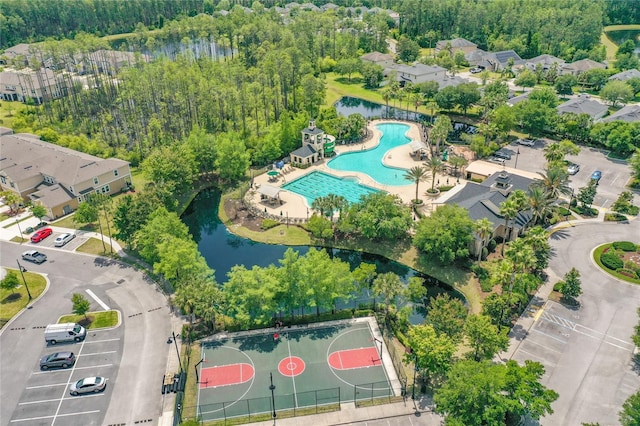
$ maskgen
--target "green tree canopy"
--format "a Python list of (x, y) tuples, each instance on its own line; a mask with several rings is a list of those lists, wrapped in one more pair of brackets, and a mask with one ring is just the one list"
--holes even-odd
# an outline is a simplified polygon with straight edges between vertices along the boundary
[(456, 346), (449, 336), (445, 334), (438, 334), (430, 324), (423, 324), (410, 327), (407, 336), (408, 342), (411, 349), (411, 353), (405, 355), (405, 363), (416, 362), (415, 366), (422, 376), (432, 380), (437, 379), (445, 375), (453, 363)]
[(15, 271), (8, 271), (4, 278), (0, 282), (0, 288), (7, 290), (12, 291), (12, 294), (16, 292), (14, 291), (20, 284), (18, 277)]
[(465, 321), (467, 317), (467, 310), (461, 300), (455, 298), (451, 298), (448, 294), (444, 293), (431, 298), (428, 307), (426, 319), (426, 323), (431, 325), (438, 334), (444, 334), (450, 337), (457, 344), (461, 339)]
[(443, 263), (450, 263), (456, 260), (469, 257), (469, 244), (473, 238), (474, 223), (470, 218), (466, 209), (458, 206), (449, 205), (445, 205), (435, 210), (431, 215), (420, 220), (417, 226), (416, 233), (413, 240), (413, 244), (421, 251)]
[(402, 200), (397, 196), (380, 192), (364, 196), (359, 203), (356, 203), (351, 206), (348, 213), (349, 219), (354, 225), (358, 232), (363, 236), (370, 239), (395, 239), (405, 236), (412, 223), (411, 212), (409, 208), (403, 205)]
[(470, 315), (466, 320), (464, 327), (464, 333), (466, 337), (468, 346), (472, 349), (467, 354), (468, 357), (476, 361), (492, 359), (498, 352), (508, 349), (509, 340), (505, 333), (501, 332), (499, 328), (492, 324), (491, 320), (488, 316), (480, 315)]
[(77, 315), (84, 315), (86, 319), (86, 314), (89, 310), (91, 305), (88, 299), (83, 295), (79, 293), (73, 293), (71, 301), (72, 301), (72, 312)]

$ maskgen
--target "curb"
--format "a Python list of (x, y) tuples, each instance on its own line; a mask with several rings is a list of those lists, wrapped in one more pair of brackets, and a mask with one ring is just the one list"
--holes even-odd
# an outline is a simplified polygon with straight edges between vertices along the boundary
[(2, 335), (5, 330), (7, 330), (10, 325), (21, 316), (24, 311), (32, 308), (34, 304), (44, 296), (47, 292), (50, 286), (50, 281), (47, 274), (32, 272), (44, 277), (46, 282), (45, 288), (41, 294), (35, 299), (34, 299), (8, 321), (0, 330), (0, 335)]

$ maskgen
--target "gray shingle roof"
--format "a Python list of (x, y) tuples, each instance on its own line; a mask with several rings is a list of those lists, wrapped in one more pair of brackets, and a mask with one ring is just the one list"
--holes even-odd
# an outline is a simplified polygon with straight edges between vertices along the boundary
[(640, 78), (640, 71), (636, 69), (631, 69), (616, 74), (609, 77), (609, 80), (617, 80), (624, 81), (628, 80), (632, 78)]
[(311, 156), (315, 154), (316, 153), (315, 149), (311, 146), (310, 145), (306, 145), (293, 151), (291, 154), (302, 158), (306, 158)]
[(37, 187), (36, 192), (30, 194), (30, 198), (35, 201), (40, 201), (44, 206), (55, 207), (67, 203), (76, 197), (65, 189), (65, 188), (58, 184), (50, 185), (42, 184)]
[(607, 117), (602, 120), (604, 122), (608, 122), (618, 120), (628, 122), (640, 122), (640, 105), (636, 104), (627, 105), (615, 113)]
[(578, 114), (585, 113), (593, 117), (604, 114), (608, 110), (607, 106), (595, 100), (582, 96), (581, 96), (571, 99), (557, 107), (558, 114), (573, 113)]

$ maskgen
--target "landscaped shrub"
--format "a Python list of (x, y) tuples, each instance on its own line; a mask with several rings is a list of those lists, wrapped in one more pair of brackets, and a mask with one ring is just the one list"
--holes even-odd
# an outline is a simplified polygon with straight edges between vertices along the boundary
[(487, 247), (488, 251), (491, 253), (495, 251), (497, 244), (495, 240), (493, 239), (492, 239), (488, 242)]
[(570, 215), (570, 211), (566, 208), (561, 206), (560, 205), (557, 209), (558, 214), (562, 216), (568, 216)]
[(640, 265), (636, 264), (634, 261), (629, 259), (624, 262), (624, 268), (636, 271), (640, 271)]
[(632, 242), (628, 241), (617, 241), (612, 244), (614, 248), (622, 250), (626, 252), (632, 252), (636, 251), (636, 244)]
[(619, 257), (612, 253), (606, 252), (601, 255), (600, 259), (603, 265), (609, 269), (616, 271), (624, 266), (623, 261)]
[(614, 221), (619, 222), (626, 221), (627, 217), (626, 216), (619, 213), (606, 213), (605, 216), (605, 221)]
[(635, 280), (638, 276), (636, 272), (636, 271), (630, 269), (624, 268), (620, 268), (616, 270), (616, 272), (622, 275), (624, 275)]
[(279, 222), (276, 221), (271, 219), (263, 219), (261, 226), (262, 229), (266, 230), (270, 229), (279, 225)]
[(560, 292), (564, 283), (563, 281), (560, 281), (556, 283), (553, 288), (553, 291)]

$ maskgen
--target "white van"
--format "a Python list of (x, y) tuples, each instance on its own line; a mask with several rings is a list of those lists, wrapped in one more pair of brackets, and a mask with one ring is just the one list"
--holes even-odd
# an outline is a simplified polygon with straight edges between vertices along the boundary
[(54, 345), (58, 342), (69, 341), (74, 341), (78, 342), (84, 340), (86, 336), (86, 332), (85, 328), (78, 324), (74, 323), (64, 323), (60, 324), (49, 324), (46, 328), (44, 334), (46, 342)]

